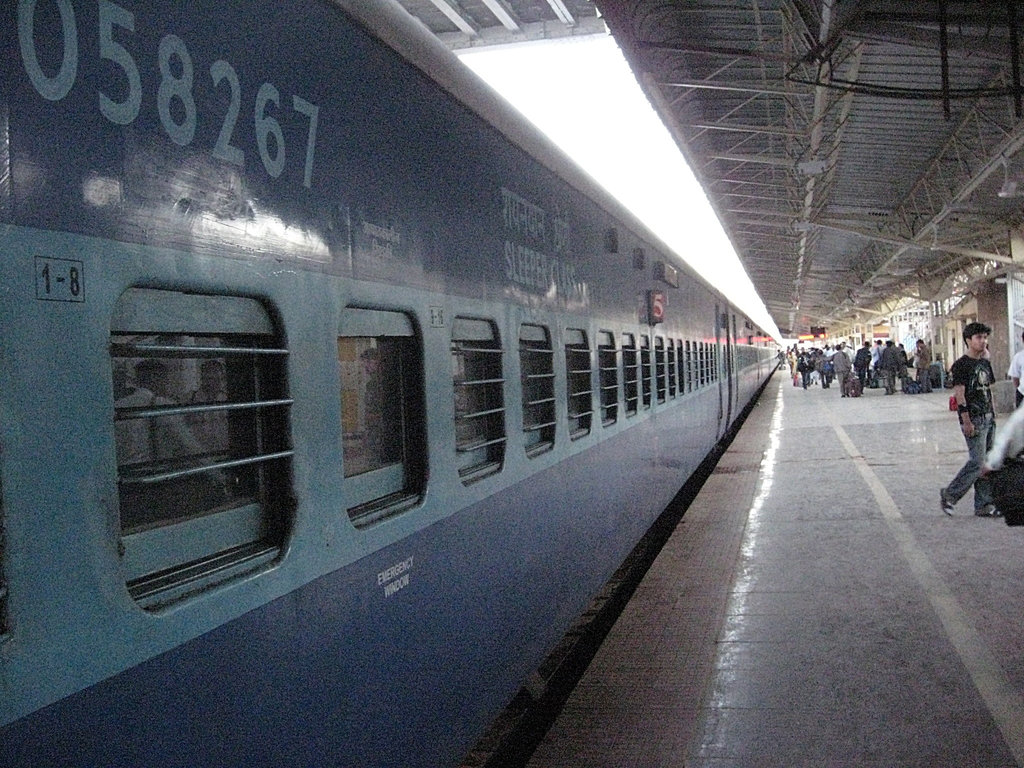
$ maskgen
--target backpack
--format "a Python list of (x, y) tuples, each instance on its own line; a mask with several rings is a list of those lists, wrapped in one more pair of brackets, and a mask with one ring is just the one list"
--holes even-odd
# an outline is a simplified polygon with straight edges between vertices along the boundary
[(997, 509), (1003, 513), (1006, 524), (1010, 526), (1019, 526), (1024, 525), (1024, 458), (1019, 457), (1005, 460), (1003, 468), (990, 474), (993, 501)]

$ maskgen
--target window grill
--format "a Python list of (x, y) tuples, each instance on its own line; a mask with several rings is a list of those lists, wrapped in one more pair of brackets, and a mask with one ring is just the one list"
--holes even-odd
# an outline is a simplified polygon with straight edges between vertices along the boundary
[(565, 344), (568, 408), (569, 428), (570, 438), (575, 440), (590, 433), (593, 413), (593, 394), (591, 378), (591, 358), (589, 346), (585, 331), (578, 329), (567, 329), (565, 335)]
[(668, 358), (668, 388), (669, 396), (673, 398), (676, 396), (677, 390), (678, 375), (677, 360), (680, 354), (680, 341), (669, 339), (667, 352)]
[(556, 429), (554, 380), (554, 354), (548, 329), (542, 326), (523, 324), (520, 329), (519, 347), (523, 416), (523, 429), (525, 436), (527, 456), (532, 457), (551, 449), (554, 444)]
[(466, 485), (496, 473), (502, 469), (506, 442), (502, 351), (496, 327), (492, 321), (459, 317), (453, 323), (451, 350), (453, 372), (456, 452), (459, 458), (459, 476)]
[(666, 378), (667, 367), (665, 341), (664, 337), (658, 336), (655, 339), (655, 390), (658, 403), (664, 403), (667, 398), (667, 385)]
[(341, 394), (342, 446), (348, 516), (356, 527), (365, 527), (414, 508), (422, 498), (427, 476), (426, 455), (425, 399), (421, 345), (411, 318), (402, 313), (349, 307), (342, 314), (338, 348)]
[(645, 409), (651, 407), (652, 401), (652, 374), (653, 376), (651, 356), (650, 337), (646, 334), (642, 334), (640, 338), (640, 374), (642, 386), (642, 404)]
[(639, 401), (638, 368), (638, 356), (634, 334), (623, 333), (622, 353), (625, 413), (627, 417), (637, 414)]
[(685, 389), (688, 393), (693, 391), (694, 387), (694, 373), (693, 348), (690, 340), (685, 340), (685, 357), (684, 361), (685, 373)]
[(286, 395), (286, 351), (267, 313), (256, 300), (132, 288), (120, 297), (111, 324), (110, 351), (113, 372), (114, 425), (123, 563), (130, 595), (145, 604), (168, 601), (227, 577), (269, 563), (279, 551), (291, 513), (289, 414), (293, 400)]
[(602, 425), (607, 426), (616, 423), (618, 414), (618, 355), (613, 334), (609, 332), (602, 331), (599, 335), (598, 344), (598, 357), (600, 396)]

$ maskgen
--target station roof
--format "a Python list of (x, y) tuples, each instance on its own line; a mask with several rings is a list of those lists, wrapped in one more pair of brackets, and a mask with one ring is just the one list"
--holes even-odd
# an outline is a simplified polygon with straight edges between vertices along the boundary
[(1013, 265), (1010, 245), (1024, 224), (1024, 142), (1022, 66), (1024, 3), (1014, 0), (685, 0), (396, 0), (451, 48), (516, 42), (611, 31), (647, 95), (680, 146), (718, 214), (746, 270), (783, 335), (803, 333), (813, 326), (826, 326), (834, 335), (892, 313), (906, 299), (933, 301), (970, 295), (972, 285), (1006, 273)]

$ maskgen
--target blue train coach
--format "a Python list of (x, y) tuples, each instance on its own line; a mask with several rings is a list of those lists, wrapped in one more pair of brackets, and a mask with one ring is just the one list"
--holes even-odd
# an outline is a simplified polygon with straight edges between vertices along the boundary
[(439, 766), (455, 764), (599, 588), (758, 391), (773, 368), (773, 350), (760, 331), (399, 12), (377, 0), (10, 0), (0, 16), (0, 766), (20, 767)]

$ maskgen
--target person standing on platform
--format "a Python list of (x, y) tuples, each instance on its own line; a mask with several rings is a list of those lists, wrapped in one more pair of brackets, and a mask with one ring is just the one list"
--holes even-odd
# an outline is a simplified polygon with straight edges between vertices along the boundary
[(877, 372), (879, 370), (881, 354), (883, 349), (883, 343), (880, 339), (875, 341), (874, 345), (871, 349), (871, 368)]
[(836, 377), (841, 393), (841, 397), (848, 397), (848, 383), (852, 370), (852, 363), (845, 350), (845, 342), (840, 342), (837, 347), (832, 359)]
[(887, 340), (884, 348), (881, 353), (878, 368), (883, 378), (885, 389), (885, 394), (890, 395), (895, 393), (895, 381), (897, 373), (900, 367), (900, 357), (897, 349), (891, 340)]
[(817, 375), (818, 380), (821, 384), (822, 388), (829, 388), (829, 381), (826, 370), (826, 360), (824, 352), (818, 349), (814, 349), (813, 352), (814, 371)]
[(959, 423), (967, 445), (969, 456), (967, 461), (947, 487), (939, 490), (942, 512), (952, 516), (955, 504), (974, 486), (974, 515), (995, 517), (1001, 515), (992, 502), (991, 480), (982, 473), (987, 454), (992, 447), (995, 426), (993, 403), (990, 386), (994, 379), (992, 368), (986, 354), (990, 327), (982, 323), (973, 322), (964, 327), (963, 336), (967, 348), (966, 353), (953, 364), (951, 373)]
[(872, 359), (871, 345), (869, 341), (864, 341), (862, 346), (857, 352), (854, 361), (854, 368), (858, 376), (862, 390), (866, 387), (868, 371), (871, 365)]
[(811, 383), (811, 374), (814, 370), (814, 365), (813, 358), (809, 352), (801, 352), (798, 358), (798, 363), (797, 368), (802, 377), (802, 386), (805, 391)]
[[(1007, 374), (1013, 381), (1015, 388), (1015, 408), (1019, 408), (1024, 398), (1024, 347), (1012, 357), (1012, 359)], [(1022, 333), (1022, 341), (1024, 341), (1024, 333)]]
[(927, 345), (923, 339), (917, 339), (914, 355), (914, 366), (916, 370), (916, 380), (919, 384), (923, 393), (930, 393), (932, 389), (930, 375), (931, 353)]
[(898, 344), (897, 355), (899, 366), (897, 373), (900, 383), (901, 391), (905, 391), (908, 378), (908, 369), (910, 362), (903, 344)]

